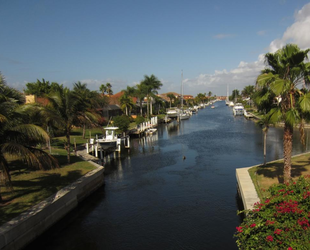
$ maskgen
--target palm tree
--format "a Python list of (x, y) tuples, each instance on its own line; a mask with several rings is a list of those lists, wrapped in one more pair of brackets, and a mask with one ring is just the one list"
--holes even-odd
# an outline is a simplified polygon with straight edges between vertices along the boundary
[(209, 90), (208, 95), (209, 101), (212, 95), (212, 92), (210, 91)]
[(141, 81), (141, 83), (136, 85), (136, 97), (138, 98), (140, 107), (140, 115), (143, 116), (143, 108), (142, 103), (145, 97), (146, 95), (147, 97), (147, 88)]
[(152, 107), (149, 108), (149, 101), (151, 96), (154, 96), (163, 84), (159, 81), (157, 77), (152, 74), (151, 76), (147, 76), (147, 75), (144, 76), (144, 80), (140, 83), (143, 84), (146, 90), (147, 94), (147, 113), (148, 119), (151, 114), (152, 116)]
[(46, 108), (52, 123), (61, 130), (64, 134), (66, 138), (65, 148), (67, 151), (67, 160), (70, 164), (70, 150), (71, 146), (70, 139), (70, 134), (73, 126), (77, 126), (81, 124), (82, 120), (89, 119), (86, 112), (84, 107), (85, 103), (75, 92), (67, 88), (63, 88), (58, 91), (59, 92), (51, 93), (46, 97), (49, 101)]
[(110, 83), (107, 83), (106, 86), (106, 91), (108, 95), (113, 95), (112, 86)]
[(103, 96), (107, 90), (107, 89), (106, 85), (102, 84), (101, 85), (99, 89), (101, 92)]
[(132, 98), (127, 94), (125, 93), (120, 99), (121, 107), (123, 111), (124, 109), (127, 116), (128, 116), (130, 112), (134, 105)]
[(98, 106), (96, 102), (97, 98), (95, 98), (99, 95), (96, 91), (91, 91), (87, 88), (87, 84), (85, 83), (82, 84), (79, 80), (78, 82), (74, 84), (73, 92), (77, 99), (78, 99), (80, 107), (78, 108), (79, 112), (79, 118), (78, 120), (83, 129), (83, 138), (85, 139), (86, 126), (91, 127), (89, 126), (96, 125), (99, 119), (99, 118), (96, 114), (98, 113), (96, 109)]
[(260, 89), (268, 90), (270, 96), (274, 95), (278, 99), (274, 106), (268, 113), (272, 113), (272, 120), (276, 119), (284, 122), (284, 136), (283, 141), (284, 163), (284, 182), (287, 183), (291, 178), (291, 159), (293, 135), (293, 129), (296, 124), (303, 124), (302, 121), (303, 113), (310, 111), (310, 93), (305, 93), (297, 87), (301, 83), (309, 81), (310, 71), (310, 62), (305, 63), (305, 59), (309, 59), (307, 55), (310, 49), (302, 50), (296, 45), (292, 44), (288, 44), (274, 53), (267, 53), (265, 56), (265, 60), (269, 67), (262, 71), (261, 75), (258, 76), (257, 81), (257, 88)]
[(272, 115), (272, 113), (271, 113), (264, 115), (257, 123), (262, 129), (262, 130), (264, 134), (264, 166), (266, 166), (266, 155), (267, 149), (266, 151), (267, 143), (267, 135), (270, 125), (274, 123), (271, 119)]
[(175, 98), (174, 94), (170, 93), (168, 93), (167, 96), (170, 100), (170, 107), (171, 109), (172, 100), (176, 99)]
[[(0, 173), (2, 173), (0, 181), (4, 180), (4, 184), (12, 188), (10, 174), (10, 163), (9, 159), (15, 158), (20, 160), (28, 166), (43, 169), (58, 167), (58, 164), (56, 159), (41, 149), (37, 148), (37, 144), (47, 143), (49, 139), (48, 134), (40, 127), (33, 124), (28, 124), (27, 122), (29, 109), (24, 105), (24, 98), (19, 92), (14, 89), (7, 86), (6, 85), (1, 74), (0, 75)], [(2, 201), (1, 192), (0, 194), (0, 201)]]

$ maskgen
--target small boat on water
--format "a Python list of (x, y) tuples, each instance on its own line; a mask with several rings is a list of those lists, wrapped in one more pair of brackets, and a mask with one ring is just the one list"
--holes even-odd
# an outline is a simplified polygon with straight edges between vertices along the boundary
[(178, 116), (179, 114), (178, 110), (174, 109), (171, 109), (166, 112), (166, 113), (169, 118), (174, 118)]
[(179, 116), (180, 120), (184, 120), (189, 119), (191, 115), (190, 114), (189, 112), (183, 111), (182, 111)]
[(107, 148), (116, 147), (117, 141), (118, 138), (116, 134), (116, 130), (120, 128), (116, 127), (107, 127), (103, 129), (105, 129), (106, 133), (105, 137), (101, 138), (102, 139), (97, 139), (96, 142), (100, 144), (101, 147), (105, 149)]
[(233, 108), (233, 112), (234, 116), (243, 115), (244, 115), (244, 108), (242, 104), (240, 103), (236, 103)]
[(212, 104), (211, 109), (214, 109), (216, 107), (213, 105)]

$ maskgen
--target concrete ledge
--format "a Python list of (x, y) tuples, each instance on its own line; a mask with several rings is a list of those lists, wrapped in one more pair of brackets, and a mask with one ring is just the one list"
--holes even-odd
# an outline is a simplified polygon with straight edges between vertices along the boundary
[(260, 200), (257, 194), (256, 190), (249, 173), (248, 170), (252, 167), (247, 167), (249, 168), (240, 168), (236, 169), (236, 174), (237, 182), (239, 190), (239, 193), (242, 199), (244, 207), (245, 210), (249, 210), (253, 209), (254, 205), (254, 203), (261, 201)]
[(89, 162), (96, 166), (97, 168), (79, 179), (70, 185), (67, 186), (60, 190), (56, 193), (10, 221), (0, 227), (0, 249), (3, 250), (20, 249), (25, 246), (36, 238), (58, 221), (78, 205), (78, 203), (101, 186), (104, 182), (104, 168), (92, 162)]

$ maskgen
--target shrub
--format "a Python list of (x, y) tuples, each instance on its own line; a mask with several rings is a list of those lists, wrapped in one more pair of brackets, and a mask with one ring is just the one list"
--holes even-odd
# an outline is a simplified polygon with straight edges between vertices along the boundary
[(236, 227), (237, 231), (235, 235), (239, 249), (296, 249), (310, 249), (310, 181), (309, 176), (305, 177), (301, 177), (296, 181), (292, 181), (288, 184), (280, 184), (271, 186), (269, 189), (271, 196), (264, 201), (254, 205), (254, 209), (249, 211), (241, 211), (241, 213), (246, 213), (246, 217), (239, 227)]
[(145, 120), (145, 118), (141, 116), (137, 116), (136, 120), (135, 118), (135, 123), (138, 125), (144, 122)]
[(115, 126), (120, 128), (118, 129), (122, 132), (124, 132), (128, 130), (130, 124), (130, 120), (128, 116), (116, 116), (113, 120), (114, 127)]

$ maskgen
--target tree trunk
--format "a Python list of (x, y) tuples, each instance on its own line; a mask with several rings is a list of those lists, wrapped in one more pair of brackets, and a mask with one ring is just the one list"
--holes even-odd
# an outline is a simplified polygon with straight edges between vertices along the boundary
[(128, 116), (128, 107), (126, 105), (126, 116)]
[(83, 123), (83, 139), (85, 139), (86, 127), (85, 123), (84, 125)]
[(147, 118), (149, 118), (149, 96), (147, 96)]
[(266, 166), (266, 149), (267, 135), (267, 131), (264, 131), (264, 166)]
[(150, 103), (150, 115), (154, 115), (153, 114), (152, 111), (153, 113), (152, 106), (152, 98), (151, 96)]
[(290, 181), (291, 177), (291, 156), (292, 152), (293, 134), (293, 129), (289, 124), (285, 123), (284, 130), (283, 144), (284, 160), (284, 170), (283, 175), (284, 179), (284, 183), (288, 183)]
[(143, 115), (143, 111), (142, 104), (142, 100), (140, 98), (140, 113), (142, 117)]
[(70, 133), (68, 130), (66, 133), (67, 145), (66, 144), (67, 155), (67, 161), (69, 165), (70, 162)]

